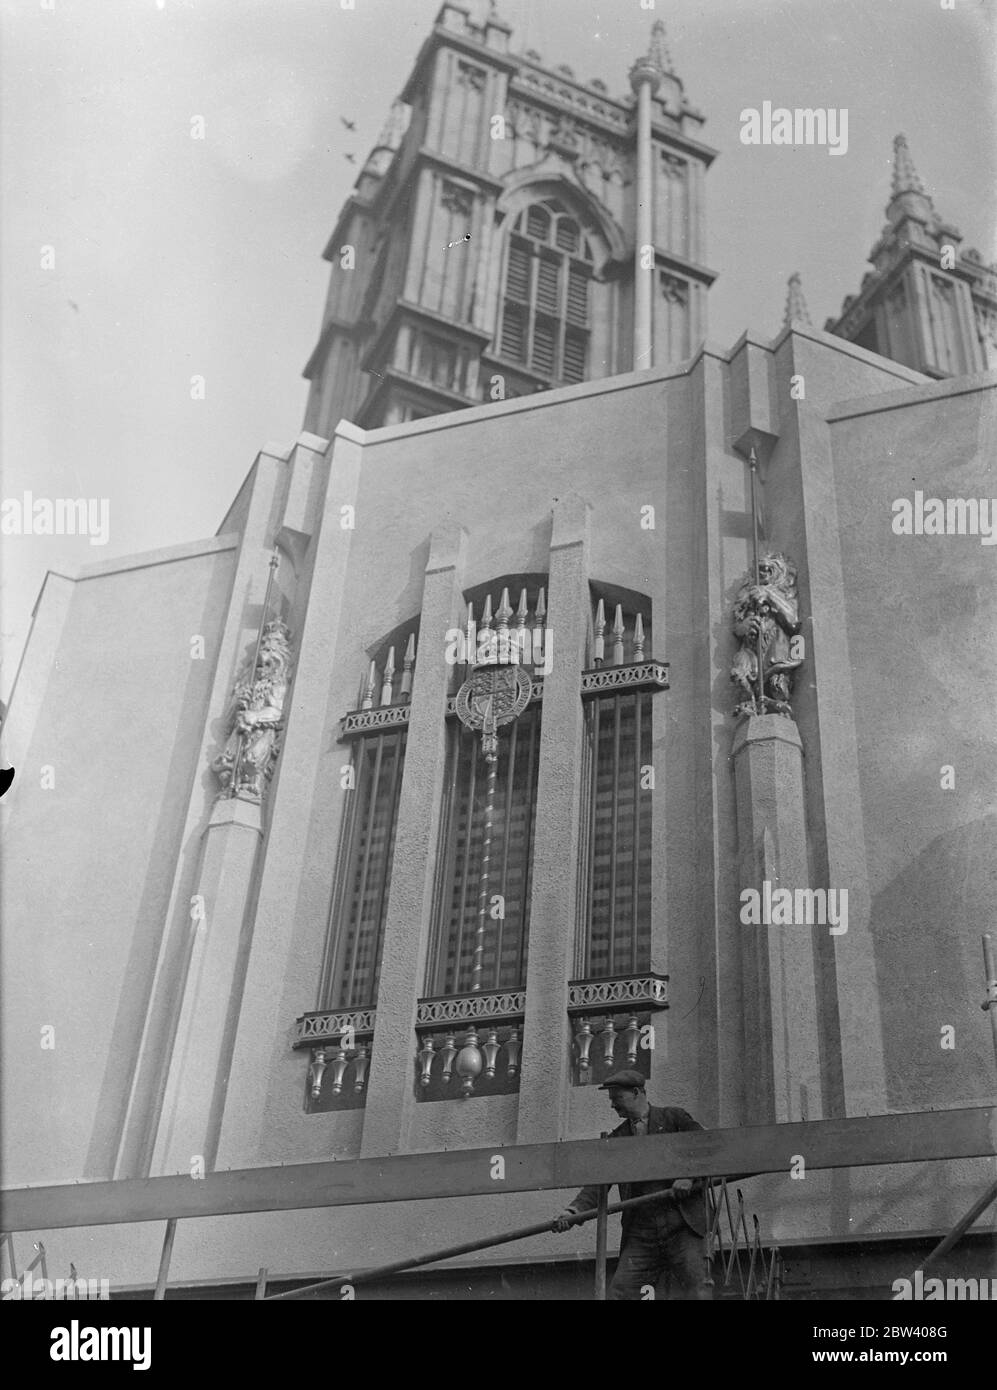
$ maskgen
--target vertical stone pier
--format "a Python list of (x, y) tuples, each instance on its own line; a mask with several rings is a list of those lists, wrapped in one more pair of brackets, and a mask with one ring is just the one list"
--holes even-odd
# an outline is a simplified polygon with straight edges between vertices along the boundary
[[(739, 925), (744, 991), (746, 1121), (752, 1124), (822, 1118), (818, 1020), (815, 977), (815, 933), (829, 929), (819, 925)], [(802, 889), (811, 887), (808, 859), (804, 804), (802, 743), (795, 722), (785, 716), (770, 714), (745, 718), (735, 735), (733, 749), (739, 852), (739, 888), (763, 891), (765, 882), (776, 888)]]

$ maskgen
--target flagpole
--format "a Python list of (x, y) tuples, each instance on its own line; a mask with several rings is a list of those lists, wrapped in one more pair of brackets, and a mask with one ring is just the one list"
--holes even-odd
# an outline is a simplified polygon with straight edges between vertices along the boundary
[[(269, 574), (249, 677), (250, 692), (252, 692), (268, 614), (274, 581), (279, 563), (279, 552), (275, 546), (269, 562)], [(245, 735), (240, 732), (237, 754), (234, 764), (230, 783), (229, 794), (234, 797), (237, 793), (238, 777), (241, 769), (245, 740)]]
[[(750, 478), (750, 497), (752, 517), (753, 559), (755, 585), (760, 587), (760, 568), (758, 522), (758, 514), (756, 502), (756, 477), (758, 471), (756, 453), (752, 445), (749, 456)], [(763, 646), (761, 614), (758, 618), (757, 647), (757, 675), (758, 689), (756, 698), (757, 712), (762, 715), (765, 711), (764, 698)]]

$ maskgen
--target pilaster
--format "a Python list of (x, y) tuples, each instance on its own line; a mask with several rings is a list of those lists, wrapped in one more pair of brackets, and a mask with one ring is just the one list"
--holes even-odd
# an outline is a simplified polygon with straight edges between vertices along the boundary
[(588, 636), (590, 507), (573, 494), (560, 500), (554, 511), (549, 567), (549, 620), (554, 640), (552, 669), (545, 678), (538, 776), (525, 1015), (517, 1143), (538, 1143), (564, 1138), (569, 1100), (570, 1040), (567, 1009), (577, 924), (578, 866), (584, 731), (580, 684)]
[(406, 1149), (414, 1105), (413, 1066), (417, 1044), (415, 1028), (418, 1000), (424, 993), (446, 757), (445, 703), (453, 669), (447, 664), (445, 632), (463, 624), (463, 571), (468, 536), (452, 523), (433, 533), (424, 579), (418, 660), (415, 666), (405, 761), (398, 810), (392, 874), (384, 928), (381, 969), (377, 1001), (377, 1022), (369, 1074), (361, 1156), (394, 1154)]
[(226, 1003), (241, 992), (235, 988), (252, 934), (246, 935), (247, 912), (262, 829), (261, 805), (237, 797), (217, 802), (204, 835), (194, 900), (198, 904), (189, 921), (189, 948), (180, 1013), (173, 1044), (152, 1164), (154, 1173), (193, 1172), (192, 1165), (199, 1158), (203, 1172), (211, 1172), (215, 1161), (236, 1017)]
[[(824, 837), (827, 887), (848, 891), (848, 932), (833, 938), (834, 985), (840, 1034), (841, 1100), (846, 1115), (885, 1113), (887, 1105), (883, 1040), (865, 842), (857, 735), (848, 638), (848, 614), (839, 540), (834, 463), (828, 422), (804, 401), (792, 403), (797, 432), (803, 520), (806, 538), (806, 576), (812, 624), (808, 655), (811, 693), (798, 699), (797, 715), (808, 739), (819, 744), (819, 777), (808, 777), (808, 800)], [(825, 1074), (825, 1107), (834, 1114), (828, 1098), (829, 1078)], [(804, 727), (804, 707), (811, 731)]]
[[(765, 923), (739, 926), (744, 981), (746, 1118), (749, 1123), (788, 1122), (823, 1117), (814, 957), (814, 932), (829, 929), (819, 925), (772, 925)], [(740, 725), (732, 745), (737, 804), (739, 888), (755, 890), (762, 901), (766, 882), (772, 891), (810, 888), (804, 802), (802, 743), (794, 721), (779, 715), (750, 716)]]
[[(168, 1150), (169, 1116), (165, 1117), (166, 1130), (160, 1138), (160, 1116), (167, 1097), (167, 1085), (188, 986), (197, 990), (197, 981), (188, 974), (192, 942), (191, 900), (205, 859), (194, 854), (183, 854), (178, 861), (168, 910), (162, 928), (155, 974), (146, 1009), (143, 1035), (133, 1066), (127, 1110), (123, 1119), (114, 1177), (146, 1176), (151, 1170), (154, 1152), (162, 1154)], [(214, 674), (197, 766), (199, 772), (184, 793), (188, 806), (182, 837), (184, 846), (197, 845), (209, 825), (218, 784), (208, 770), (213, 756), (220, 751), (219, 736), (230, 700), (233, 680), (258, 631), (268, 576), (277, 498), (286, 457), (264, 451), (257, 456), (227, 611), (216, 652)], [(220, 868), (217, 882), (229, 882)], [(226, 903), (236, 902), (226, 888)]]

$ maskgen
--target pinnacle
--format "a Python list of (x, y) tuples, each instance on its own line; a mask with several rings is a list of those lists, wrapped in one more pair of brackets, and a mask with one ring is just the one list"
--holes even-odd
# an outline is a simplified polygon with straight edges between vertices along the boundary
[(894, 140), (894, 156), (892, 176), (891, 193), (894, 197), (906, 192), (926, 193), (918, 175), (904, 134), (898, 134)]
[(646, 60), (649, 65), (656, 67), (662, 74), (674, 72), (674, 67), (668, 47), (664, 22), (658, 19), (652, 27), (650, 44)]
[(652, 27), (651, 36), (647, 53), (635, 61), (630, 70), (631, 89), (636, 93), (642, 83), (649, 83), (653, 94), (657, 91), (664, 75), (675, 76), (675, 71), (668, 48), (664, 23), (658, 19)]
[(394, 99), (390, 111), (375, 148), (382, 148), (392, 150), (397, 149), (408, 125), (409, 113), (408, 107), (399, 99)]
[(802, 288), (801, 278), (798, 272), (794, 272), (789, 278), (787, 299), (784, 315), (784, 325), (787, 326), (796, 321), (812, 327), (812, 322)]

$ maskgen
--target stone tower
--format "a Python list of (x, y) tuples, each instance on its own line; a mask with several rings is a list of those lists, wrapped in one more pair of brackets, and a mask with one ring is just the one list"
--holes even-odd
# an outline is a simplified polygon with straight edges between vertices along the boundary
[(873, 267), (864, 277), (859, 295), (845, 298), (840, 317), (826, 320), (825, 330), (935, 378), (942, 378), (977, 373), (997, 364), (997, 265), (986, 266), (977, 250), (961, 251), (962, 234), (938, 214), (916, 170), (904, 134), (895, 137), (891, 197), (886, 209), (887, 222), (869, 257)]
[(601, 80), (580, 81), (568, 67), (547, 68), (536, 52), (511, 53), (510, 28), (493, 9), (478, 24), (465, 5), (446, 0), (323, 253), (333, 269), (319, 340), (304, 371), (311, 384), (304, 428), (329, 438), (342, 417), (368, 428), (687, 359), (706, 335), (706, 294), (716, 274), (704, 266), (704, 174), (717, 153), (698, 139), (704, 117), (689, 105), (667, 49), (663, 23), (654, 24), (648, 51), (630, 70), (631, 93), (614, 100)]

